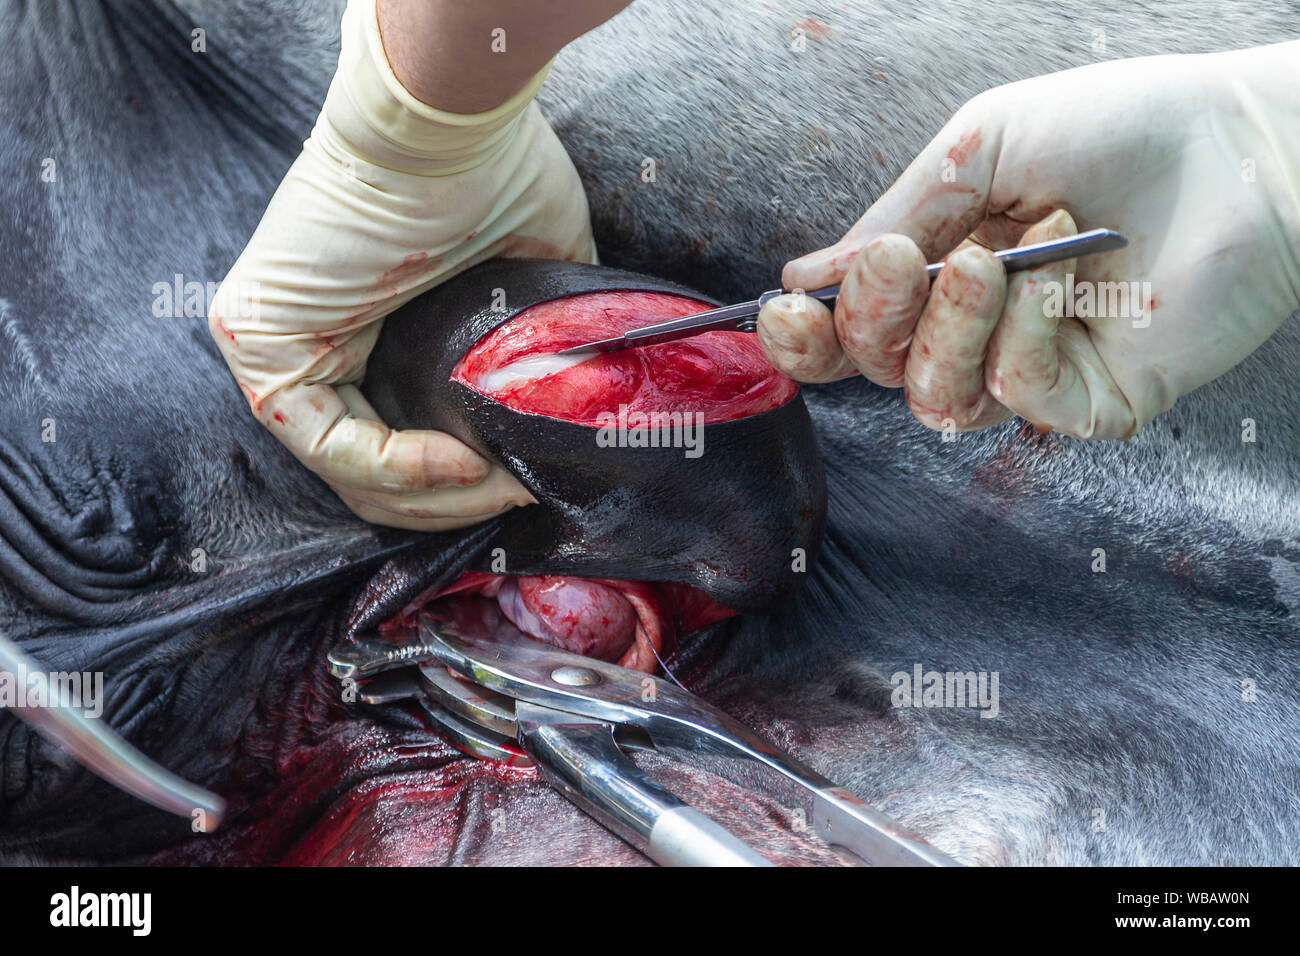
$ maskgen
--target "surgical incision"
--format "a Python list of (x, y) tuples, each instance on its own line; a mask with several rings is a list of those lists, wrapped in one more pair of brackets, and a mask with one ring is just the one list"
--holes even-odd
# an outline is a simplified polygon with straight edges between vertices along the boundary
[(453, 369), (453, 379), (516, 410), (593, 426), (604, 413), (617, 414), (622, 405), (630, 411), (702, 413), (706, 424), (742, 418), (780, 406), (794, 397), (798, 386), (770, 366), (753, 334), (727, 331), (710, 332), (682, 340), (577, 358), (554, 355), (557, 351), (651, 323), (708, 309), (709, 304), (684, 296), (661, 293), (618, 291), (577, 295), (544, 302), (527, 309), (483, 337)]

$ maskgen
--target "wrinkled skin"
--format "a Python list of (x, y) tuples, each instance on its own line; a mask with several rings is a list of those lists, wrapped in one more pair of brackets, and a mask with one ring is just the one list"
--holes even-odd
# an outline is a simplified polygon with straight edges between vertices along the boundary
[[(191, 11), (129, 4), (0, 10), (0, 154), (6, 167), (0, 295), (1, 628), (51, 669), (105, 667), (111, 720), (154, 758), (229, 795), (237, 812), (224, 832), (203, 837), (97, 782), (8, 716), (0, 717), (0, 859), (338, 862), (642, 862), (533, 777), (463, 759), (404, 714), (361, 713), (339, 704), (319, 665), (369, 585), (369, 612), (440, 573), (473, 532), (422, 540), (361, 525), (254, 422), (218, 360), (201, 318), (153, 319), (151, 286), (174, 275), (215, 282), (231, 264), (311, 123), (332, 69), (337, 6), (193, 3)], [(810, 586), (776, 618), (746, 617), (686, 646), (678, 672), (689, 685), (968, 863), (1295, 863), (1300, 837), (1297, 664), (1300, 345), (1294, 319), (1251, 358), (1122, 445), (1079, 445), (1014, 423), (947, 443), (909, 418), (900, 396), (856, 380), (805, 391), (827, 462), (828, 533)], [(923, 20), (902, 0), (820, 11), (775, 0), (755, 10), (720, 2), (638, 5), (562, 55), (540, 100), (585, 178), (603, 261), (668, 277), (725, 300), (771, 287), (785, 260), (835, 239), (965, 99), (987, 86), (1108, 56), (1197, 51), (1281, 40), (1294, 30), (1292, 4), (1163, 3), (1146, 13), (1126, 4), (1002, 4), (995, 20), (970, 3), (931, 3)], [(889, 676), (914, 666), (1000, 672), (1000, 717), (984, 721), (969, 709), (891, 709)], [(778, 803), (739, 795), (708, 774), (673, 770), (672, 786), (763, 824), (763, 846), (784, 861), (829, 862)], [(208, 29), (209, 54), (188, 52), (191, 26)], [(789, 52), (787, 30), (804, 23), (808, 50)], [(58, 184), (38, 179), (42, 157), (57, 158)], [(644, 156), (659, 159), (655, 183), (639, 180)], [(1241, 442), (1242, 418), (1257, 422), (1258, 441)], [(191, 572), (194, 547), (206, 552), (207, 572)], [(1106, 573), (1093, 573), (1094, 548), (1105, 549)], [(1090, 49), (1098, 28), (1108, 36), (1104, 55)], [(58, 440), (39, 440), (52, 417)]]

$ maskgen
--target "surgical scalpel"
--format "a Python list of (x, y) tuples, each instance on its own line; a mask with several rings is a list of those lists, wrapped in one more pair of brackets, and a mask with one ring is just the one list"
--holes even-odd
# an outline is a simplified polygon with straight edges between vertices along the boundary
[(873, 865), (954, 865), (954, 861), (871, 806), (767, 742), (739, 722), (681, 688), (646, 674), (567, 652), (532, 639), (504, 623), (487, 636), (466, 633), (459, 625), (425, 610), (412, 630), (397, 637), (373, 638), (336, 648), (330, 655), (330, 672), (339, 679), (360, 681), (358, 698), (365, 703), (386, 703), (409, 698), (463, 751), (515, 766), (533, 766), (574, 804), (659, 864), (671, 865), (770, 865), (768, 860), (700, 811), (688, 805), (647, 775), (624, 751), (642, 749), (709, 754), (764, 766), (793, 792), (817, 835)]
[[(613, 351), (630, 347), (662, 343), (711, 331), (726, 330), (748, 332), (756, 331), (758, 314), (766, 303), (776, 297), (787, 294), (787, 290), (775, 289), (764, 293), (754, 300), (628, 330), (620, 335), (564, 349), (558, 355)], [(1095, 229), (1072, 236), (993, 252), (1009, 273), (1026, 270), (1044, 264), (1121, 248), (1127, 245), (1126, 237), (1110, 229)], [(839, 297), (839, 284), (805, 292), (809, 296), (824, 302)], [(940, 262), (927, 265), (928, 276), (934, 280), (946, 265)]]

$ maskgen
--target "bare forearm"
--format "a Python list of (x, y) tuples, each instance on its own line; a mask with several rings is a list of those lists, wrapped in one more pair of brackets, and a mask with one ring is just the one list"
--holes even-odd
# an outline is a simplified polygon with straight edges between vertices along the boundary
[(613, 16), (632, 0), (382, 0), (377, 0), (380, 29), (386, 54), (399, 81), (418, 99), (439, 109), (468, 114), (484, 112), (508, 100), (567, 43)]

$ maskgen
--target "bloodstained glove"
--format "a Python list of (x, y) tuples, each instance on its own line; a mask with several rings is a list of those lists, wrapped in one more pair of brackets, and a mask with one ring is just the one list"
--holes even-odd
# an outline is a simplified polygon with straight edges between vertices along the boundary
[[(836, 244), (786, 264), (783, 287), (806, 290), (844, 282), (833, 314), (817, 300), (795, 295), (778, 297), (759, 316), (759, 338), (775, 367), (804, 382), (829, 381), (859, 373), (886, 387), (902, 386), (915, 417), (932, 428), (978, 429), (1017, 414), (1040, 426), (1085, 438), (1127, 438), (1189, 391), (1234, 367), (1274, 332), (1300, 302), (1300, 42), (1236, 52), (1113, 61), (994, 88), (965, 105), (895, 183)], [(1115, 228), (1131, 240), (1126, 249), (1007, 276), (988, 250), (1049, 239), (1096, 227)], [(946, 255), (948, 264), (931, 288), (924, 266)]]
[(547, 71), (543, 70), (502, 106), (473, 116), (448, 113), (417, 101), (397, 80), (384, 53), (373, 0), (351, 0), (343, 17), (340, 61), (316, 126), (273, 197), (255, 233), (223, 283), (209, 316), (212, 333), (256, 416), (309, 468), (319, 474), (360, 517), (379, 524), (433, 531), (469, 525), (533, 500), (514, 477), (444, 432), (390, 429), (382, 423), (357, 388), (385, 317), (417, 295), (480, 261), (501, 255), (596, 261), (585, 194), (570, 159), (532, 100)]

